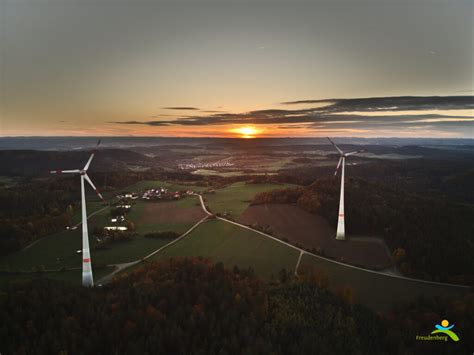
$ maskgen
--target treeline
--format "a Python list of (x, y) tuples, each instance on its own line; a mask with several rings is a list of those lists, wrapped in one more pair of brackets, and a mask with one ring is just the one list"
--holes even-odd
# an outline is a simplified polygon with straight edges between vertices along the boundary
[[(474, 203), (474, 162), (471, 157), (461, 156), (456, 159), (442, 160), (434, 158), (426, 159), (412, 159), (394, 160), (370, 159), (353, 156), (349, 162), (357, 164), (346, 166), (349, 176), (389, 186), (394, 189), (439, 199), (464, 203)], [(277, 177), (278, 181), (300, 185), (310, 185), (315, 179), (333, 176), (337, 162), (337, 157), (334, 157), (334, 166), (320, 166), (310, 163), (305, 167), (298, 167), (291, 169), (281, 169)]]
[[(102, 288), (86, 289), (46, 280), (12, 284), (0, 293), (0, 333), (2, 352), (9, 354), (280, 354), (416, 354), (431, 350), (437, 353), (469, 352), (473, 332), (474, 302), (472, 295), (454, 302), (444, 300), (423, 302), (402, 306), (387, 316), (381, 316), (362, 306), (352, 304), (309, 279), (305, 281), (289, 280), (269, 286), (257, 279), (251, 270), (226, 270), (220, 263), (215, 265), (206, 260), (192, 258), (161, 261), (144, 267)], [(457, 343), (444, 343), (415, 342), (415, 335), (429, 334), (444, 317), (460, 325), (455, 329), (461, 341)]]
[(78, 199), (76, 187), (72, 183), (72, 179), (61, 179), (55, 182), (43, 181), (33, 181), (7, 188), (0, 189), (0, 231), (0, 255), (4, 255), (20, 249), (27, 244), (43, 236), (64, 230), (66, 226), (71, 225), (74, 211), (74, 200)]
[[(474, 215), (474, 207), (467, 205), (449, 203), (442, 200), (426, 198), (388, 188), (380, 184), (370, 183), (361, 179), (350, 178), (346, 180), (345, 199), (346, 230), (349, 235), (372, 235), (382, 237), (394, 253), (395, 260), (405, 275), (424, 279), (474, 285)], [(339, 201), (340, 179), (317, 179), (311, 186), (270, 191), (257, 194), (252, 204), (273, 203), (295, 203), (306, 211), (323, 216), (332, 225), (336, 225)]]

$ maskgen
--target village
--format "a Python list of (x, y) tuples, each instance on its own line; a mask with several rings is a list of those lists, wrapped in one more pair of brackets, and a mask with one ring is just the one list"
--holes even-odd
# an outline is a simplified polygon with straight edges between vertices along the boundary
[(182, 170), (189, 170), (205, 168), (209, 168), (230, 167), (235, 165), (231, 162), (232, 158), (228, 157), (230, 158), (226, 158), (215, 161), (209, 162), (198, 161), (198, 162), (194, 161), (184, 162), (178, 164), (178, 168)]

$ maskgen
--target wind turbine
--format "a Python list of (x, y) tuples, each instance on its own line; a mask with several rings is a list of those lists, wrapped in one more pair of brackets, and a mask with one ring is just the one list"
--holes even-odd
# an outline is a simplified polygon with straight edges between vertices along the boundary
[[(87, 216), (85, 194), (85, 188), (84, 179), (88, 182), (100, 198), (103, 201), (103, 197), (87, 175), (87, 171), (95, 154), (95, 150), (94, 150), (83, 169), (69, 170), (61, 170), (49, 171), (53, 174), (79, 174), (81, 178), (81, 196), (82, 218), (82, 285), (85, 287), (94, 287), (92, 268), (89, 244), (87, 220)], [(97, 147), (99, 146), (101, 140), (98, 140)]]
[(338, 152), (340, 155), (339, 161), (335, 171), (334, 176), (336, 176), (342, 162), (341, 186), (340, 191), (340, 198), (338, 220), (336, 238), (338, 240), (346, 240), (345, 235), (345, 227), (344, 204), (344, 189), (345, 167), (345, 160), (347, 157), (363, 151), (363, 150), (356, 151), (345, 153), (328, 137), (328, 139)]

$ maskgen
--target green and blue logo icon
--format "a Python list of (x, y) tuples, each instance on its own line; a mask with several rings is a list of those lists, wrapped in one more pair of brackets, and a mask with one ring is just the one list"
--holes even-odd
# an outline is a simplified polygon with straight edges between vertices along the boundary
[(454, 324), (450, 325), (448, 320), (445, 319), (441, 321), (441, 324), (436, 324), (435, 327), (436, 329), (431, 332), (430, 335), (416, 335), (416, 340), (423, 341), (443, 341), (448, 342), (450, 337), (451, 341), (457, 342), (460, 340), (458, 336), (452, 329), (454, 326)]
[(443, 333), (449, 336), (452, 340), (456, 342), (459, 341), (459, 338), (456, 333), (455, 333), (451, 330), (454, 326), (454, 324), (450, 325), (449, 326), (449, 321), (445, 319), (441, 323), (441, 325), (437, 324), (435, 326), (436, 329), (431, 332), (431, 334)]

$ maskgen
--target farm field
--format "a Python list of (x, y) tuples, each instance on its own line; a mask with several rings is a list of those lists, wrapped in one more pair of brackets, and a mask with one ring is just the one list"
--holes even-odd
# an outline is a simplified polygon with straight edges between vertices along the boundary
[(279, 184), (272, 184), (268, 183), (260, 184), (247, 184), (244, 182), (238, 182), (224, 188), (215, 190), (215, 193), (207, 194), (203, 196), (207, 205), (213, 213), (218, 213), (222, 214), (226, 213), (234, 218), (238, 218), (249, 205), (249, 204), (255, 195), (260, 192), (288, 187), (291, 185)]
[(244, 169), (252, 169), (257, 170), (261, 172), (276, 172), (281, 169), (288, 167), (289, 164), (291, 164), (293, 158), (280, 156), (278, 157), (261, 154), (253, 155), (255, 154), (249, 154), (249, 152), (241, 151), (239, 155), (235, 157), (232, 161), (235, 165), (237, 167)]
[(194, 196), (188, 196), (176, 201), (150, 201), (136, 200), (131, 211), (127, 217), (134, 222), (137, 232), (142, 236), (148, 233), (162, 231), (174, 231), (181, 234), (190, 228), (194, 224), (205, 216), (200, 205), (198, 198)]
[(195, 197), (187, 197), (177, 202), (172, 201), (156, 202), (146, 202), (141, 216), (137, 221), (140, 226), (155, 223), (177, 223), (196, 222), (204, 217), (205, 215), (199, 203), (199, 200)]
[[(81, 255), (75, 252), (82, 249), (81, 231), (79, 229), (71, 232), (67, 231), (43, 238), (37, 243), (30, 248), (7, 256), (0, 259), (0, 270), (15, 271), (28, 271), (36, 268), (55, 269), (77, 267), (81, 266)], [(129, 262), (143, 257), (167, 243), (173, 239), (158, 239), (146, 238), (139, 234), (134, 240), (125, 242), (116, 242), (112, 244), (106, 249), (94, 249), (97, 243), (94, 239), (90, 238), (91, 253), (91, 257), (94, 264), (99, 265)], [(187, 229), (187, 225), (174, 226), (174, 225), (165, 224), (163, 225), (155, 225), (151, 231), (162, 231), (173, 230), (181, 232)]]
[(279, 272), (283, 269), (293, 272), (299, 255), (298, 251), (251, 231), (239, 227), (228, 223), (217, 220), (211, 220), (202, 224), (189, 235), (170, 247), (155, 255), (152, 259), (163, 259), (171, 257), (184, 256), (199, 256), (208, 257), (217, 262), (223, 262), (226, 267), (231, 268), (236, 265), (240, 268), (246, 268), (251, 267), (255, 270), (256, 274), (266, 279), (271, 279), (272, 275), (277, 278)]
[(294, 243), (296, 243), (310, 249), (314, 248), (323, 251), (325, 256), (335, 258), (342, 262), (349, 263), (366, 267), (379, 269), (387, 267), (391, 264), (391, 256), (382, 241), (374, 238), (369, 238), (361, 239), (355, 238), (344, 241), (335, 240), (335, 231), (324, 218), (309, 213), (301, 209), (295, 205), (285, 204), (265, 204), (259, 205), (249, 206), (239, 218), (239, 222), (248, 225), (256, 224), (261, 227), (268, 227), (273, 233), (273, 235), (281, 239), (285, 238)]
[(354, 303), (361, 303), (374, 310), (382, 312), (389, 311), (392, 305), (398, 303), (406, 301), (412, 301), (422, 295), (433, 297), (461, 297), (469, 292), (469, 288), (454, 287), (411, 280), (393, 277), (343, 265), (326, 260), (308, 254), (304, 254), (302, 258), (298, 271), (299, 274), (307, 273), (312, 271), (318, 274), (327, 276), (329, 280), (329, 289), (336, 292), (347, 287), (353, 291)]
[[(22, 270), (30, 270), (36, 267), (43, 267), (47, 269), (58, 269), (62, 267), (73, 267), (80, 266), (81, 262), (81, 256), (75, 251), (82, 249), (81, 228), (80, 226), (75, 230), (66, 230), (40, 239), (29, 247), (4, 257), (0, 258), (0, 270), (9, 270), (13, 271)], [(105, 210), (88, 219), (89, 230), (92, 230), (95, 225), (105, 225), (109, 219), (109, 211)], [(93, 249), (94, 239), (90, 237), (91, 249)]]
[[(88, 222), (90, 236), (91, 258), (96, 265), (129, 262), (147, 255), (173, 239), (155, 239), (143, 237), (147, 233), (163, 231), (174, 231), (178, 233), (183, 233), (205, 215), (197, 205), (198, 201), (196, 197), (187, 197), (179, 201), (163, 202), (147, 202), (140, 200), (136, 200), (128, 217), (136, 225), (137, 237), (131, 241), (123, 242), (116, 242), (108, 245), (106, 249), (95, 249), (98, 243), (93, 236), (94, 227), (98, 226), (102, 227), (110, 224), (110, 213), (107, 209), (91, 217)], [(65, 231), (42, 238), (30, 247), (4, 257), (0, 258), (0, 270), (18, 271), (36, 268), (55, 269), (77, 267), (81, 266), (81, 255), (75, 251), (82, 249), (81, 226), (74, 230)], [(160, 214), (165, 213), (177, 215), (174, 221), (169, 221)], [(167, 206), (164, 210), (162, 206)]]

